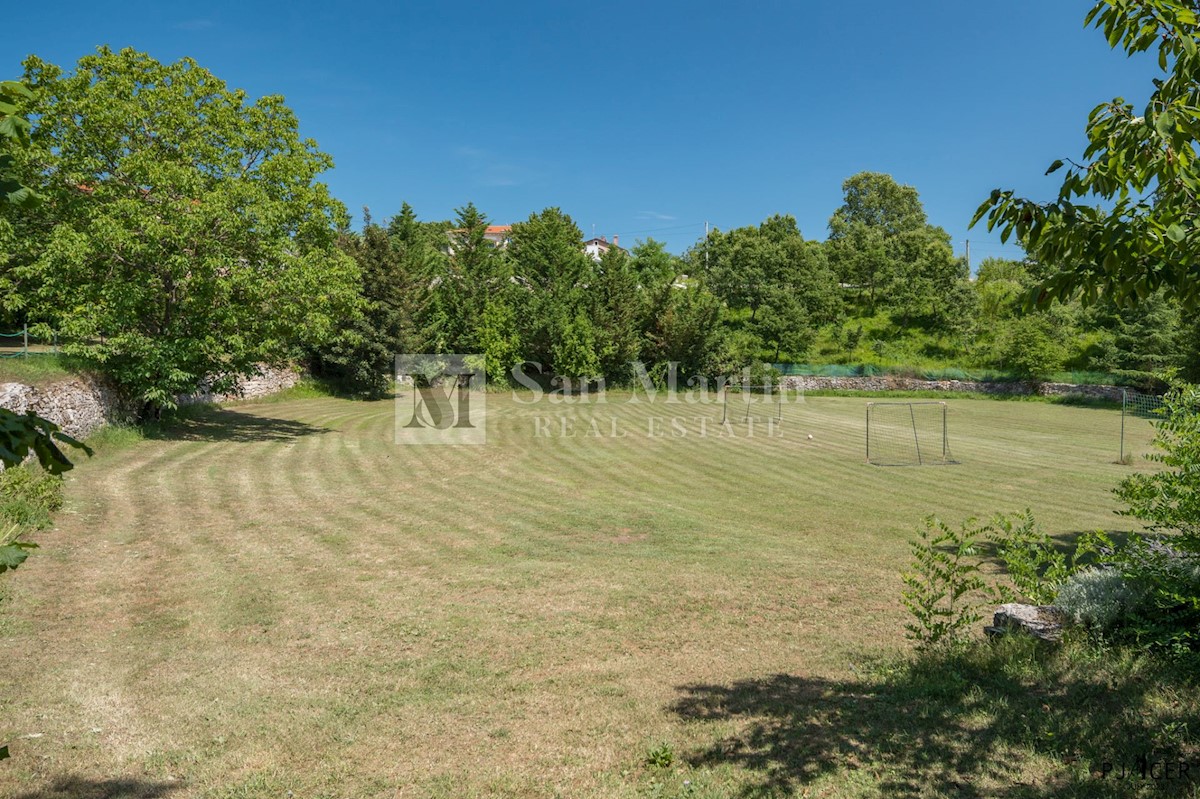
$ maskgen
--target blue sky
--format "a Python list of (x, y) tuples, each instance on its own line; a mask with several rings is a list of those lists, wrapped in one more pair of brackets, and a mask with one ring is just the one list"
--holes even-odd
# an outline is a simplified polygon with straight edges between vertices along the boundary
[(918, 188), (932, 222), (948, 229), (959, 253), (969, 237), (973, 259), (1020, 252), (967, 222), (991, 189), (1004, 186), (1038, 198), (1052, 197), (1057, 183), (1041, 174), (1056, 157), (1080, 155), (1087, 112), (1111, 97), (1145, 98), (1154, 72), (1150, 61), (1110, 51), (1100, 34), (1081, 25), (1091, 0), (914, 0), (910, 2), (641, 2), (415, 3), (90, 2), (22, 3), (5, 11), (11, 28), (3, 43), (3, 74), (15, 76), (28, 52), (67, 67), (99, 45), (134, 46), (164, 61), (190, 56), (232, 85), (255, 95), (283, 93), (303, 127), (337, 162), (326, 182), (358, 218), (363, 205), (384, 220), (408, 200), (423, 219), (444, 219), (471, 200), (496, 223), (515, 222), (548, 205), (562, 206), (588, 235), (620, 235), (623, 246), (652, 235), (679, 253), (702, 236), (705, 221), (724, 229), (758, 222), (772, 213), (793, 213), (806, 237), (823, 239), (846, 177), (863, 170), (882, 171)]

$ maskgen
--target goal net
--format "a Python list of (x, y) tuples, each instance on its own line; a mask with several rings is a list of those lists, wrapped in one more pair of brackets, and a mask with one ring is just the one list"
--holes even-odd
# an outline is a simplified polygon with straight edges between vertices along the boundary
[(947, 407), (945, 402), (927, 402), (871, 402), (867, 404), (866, 419), (867, 428), (866, 437), (867, 462), (874, 465), (889, 466), (955, 464), (949, 448), (947, 421)]
[(1129, 463), (1151, 451), (1154, 433), (1153, 422), (1163, 419), (1160, 409), (1163, 405), (1163, 399), (1160, 395), (1145, 394), (1129, 390), (1122, 390), (1122, 410), (1120, 444), (1120, 463)]
[(771, 385), (725, 387), (723, 394), (722, 423), (774, 420), (782, 420), (783, 405), (795, 399), (796, 392), (787, 389), (780, 385)]

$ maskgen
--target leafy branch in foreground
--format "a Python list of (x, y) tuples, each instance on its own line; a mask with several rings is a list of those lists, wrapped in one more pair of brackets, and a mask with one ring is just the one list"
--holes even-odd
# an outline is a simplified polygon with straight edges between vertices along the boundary
[(58, 475), (73, 468), (73, 465), (59, 447), (59, 443), (81, 450), (89, 456), (93, 454), (89, 447), (61, 431), (57, 425), (36, 415), (31, 411), (22, 415), (0, 407), (0, 463), (6, 468), (14, 467), (22, 463), (32, 452), (41, 467), (52, 474)]
[(1200, 19), (1193, 3), (1182, 0), (1102, 0), (1094, 5), (1084, 22), (1102, 31), (1111, 47), (1119, 47), (1130, 55), (1157, 49), (1157, 64), (1164, 77), (1153, 80), (1154, 89), (1140, 114), (1120, 96), (1093, 109), (1085, 127), (1088, 143), (1081, 163), (1059, 159), (1050, 164), (1047, 175), (1066, 168), (1057, 199), (1044, 203), (1016, 197), (1013, 191), (995, 190), (979, 208), (971, 225), (986, 217), (988, 230), (1000, 230), (1002, 242), (1016, 236), (1032, 258), (1054, 271), (1027, 296), (1027, 304), (1039, 306), (1079, 296), (1085, 304), (1106, 296), (1120, 306), (1135, 305), (1160, 289), (1189, 308), (1200, 306), (1200, 286), (1196, 265), (1200, 263), (1200, 174), (1195, 146), (1200, 136)]

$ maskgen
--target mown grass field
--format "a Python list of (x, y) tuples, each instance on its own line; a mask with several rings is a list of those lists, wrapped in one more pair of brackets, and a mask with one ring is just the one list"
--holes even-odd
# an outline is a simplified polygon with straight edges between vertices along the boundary
[[(160, 435), (101, 451), (69, 476), (66, 509), (33, 558), (6, 581), (8, 596), (0, 611), (0, 736), (12, 742), (12, 759), (0, 765), (0, 795), (14, 797), (596, 797), (774, 795), (872, 796), (905, 794), (994, 795), (1014, 780), (1047, 797), (1069, 764), (999, 741), (1011, 761), (998, 772), (978, 758), (960, 761), (956, 786), (933, 787), (917, 747), (972, 747), (969, 730), (989, 723), (978, 707), (959, 719), (929, 717), (899, 704), (869, 711), (854, 704), (874, 694), (873, 663), (905, 649), (899, 570), (909, 557), (906, 543), (926, 513), (952, 521), (1030, 507), (1054, 535), (1126, 527), (1109, 491), (1131, 467), (1115, 465), (1120, 412), (1028, 402), (950, 400), (949, 423), (957, 466), (888, 469), (863, 464), (863, 399), (828, 397), (786, 407), (780, 436), (651, 436), (647, 418), (673, 416), (675, 408), (612, 396), (605, 406), (526, 405), (497, 393), (488, 397), (489, 443), (483, 447), (398, 447), (393, 441), (393, 403), (310, 398), (236, 406), (204, 413)], [(617, 421), (622, 437), (535, 437), (538, 416)], [(720, 408), (684, 407), (681, 416), (719, 419)], [(929, 736), (903, 743), (924, 722)], [(762, 731), (781, 730), (788, 748)]]

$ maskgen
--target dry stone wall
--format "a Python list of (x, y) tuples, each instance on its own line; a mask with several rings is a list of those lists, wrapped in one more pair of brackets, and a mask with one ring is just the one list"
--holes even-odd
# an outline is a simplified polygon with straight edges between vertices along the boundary
[(295, 368), (263, 368), (257, 376), (241, 379), (235, 389), (228, 393), (213, 393), (206, 385), (195, 393), (177, 398), (181, 405), (201, 403), (218, 403), (262, 397), (270, 395), (294, 386), (299, 382), (301, 375)]
[(126, 421), (131, 418), (135, 409), (133, 405), (122, 398), (116, 389), (95, 378), (78, 377), (38, 387), (17, 383), (0, 383), (0, 406), (21, 414), (30, 411), (57, 424), (65, 433), (77, 438), (85, 438), (105, 424)]
[(1059, 383), (988, 382), (951, 380), (930, 380), (893, 376), (828, 377), (824, 376), (789, 376), (782, 379), (787, 389), (809, 391), (832, 390), (886, 392), (891, 391), (926, 391), (979, 393), (1006, 396), (1018, 395), (1071, 396), (1120, 401), (1123, 389), (1116, 386), (1082, 385)]
[[(42, 386), (32, 386), (19, 383), (0, 383), (0, 406), (21, 414), (31, 410), (36, 414), (55, 423), (67, 434), (77, 438), (86, 438), (103, 425), (126, 422), (133, 418), (138, 408), (138, 403), (130, 401), (103, 380), (88, 376), (78, 376)], [(181, 405), (202, 402), (222, 402), (266, 396), (293, 386), (300, 380), (300, 374), (292, 368), (276, 369), (264, 369), (260, 375), (241, 381), (237, 391), (226, 394), (215, 394), (202, 390), (195, 394), (179, 398)]]

